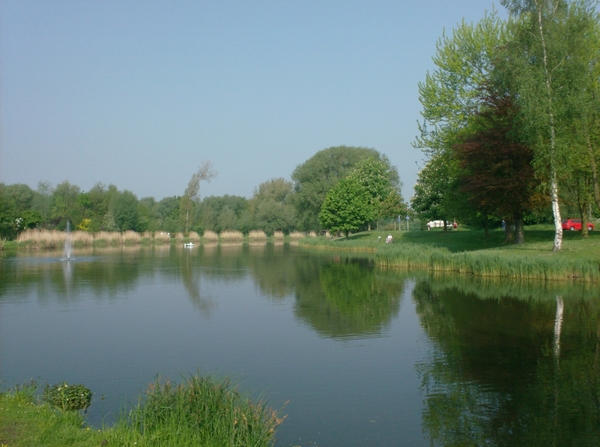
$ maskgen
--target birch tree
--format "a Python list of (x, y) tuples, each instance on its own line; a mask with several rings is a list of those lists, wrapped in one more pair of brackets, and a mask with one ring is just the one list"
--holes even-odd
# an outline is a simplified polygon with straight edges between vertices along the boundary
[(184, 194), (181, 199), (180, 204), (180, 209), (185, 226), (185, 233), (189, 231), (190, 222), (194, 207), (194, 204), (200, 202), (200, 182), (205, 181), (210, 182), (212, 178), (216, 177), (218, 173), (214, 170), (210, 161), (203, 161), (196, 172), (194, 173), (189, 182)]
[(570, 175), (569, 155), (573, 147), (573, 120), (581, 120), (580, 101), (574, 101), (590, 84), (574, 82), (573, 75), (584, 65), (592, 61), (592, 54), (581, 52), (581, 44), (589, 30), (581, 25), (588, 19), (593, 21), (591, 3), (586, 1), (570, 2), (563, 0), (500, 0), (512, 16), (513, 34), (506, 57), (509, 62), (514, 88), (520, 100), (519, 106), (522, 113), (521, 136), (535, 150), (534, 166), (549, 194), (551, 200), (555, 232), (553, 251), (561, 250), (563, 237), (561, 213), (559, 202), (559, 181)]

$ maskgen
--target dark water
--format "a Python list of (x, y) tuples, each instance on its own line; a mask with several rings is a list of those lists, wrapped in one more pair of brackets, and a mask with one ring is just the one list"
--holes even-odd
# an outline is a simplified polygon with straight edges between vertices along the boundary
[(353, 254), (314, 253), (297, 247), (265, 245), (253, 247), (141, 248), (74, 252), (75, 261), (61, 261), (62, 253), (22, 254), (0, 260), (0, 379), (5, 387), (33, 378), (42, 383), (83, 383), (95, 393), (87, 417), (92, 425), (107, 424), (158, 375), (177, 380), (196, 371), (231, 376), (244, 390), (264, 399), (288, 416), (277, 432), (278, 445), (323, 446), (595, 446), (600, 444), (600, 287), (555, 283), (516, 283), (451, 276), (434, 278), (422, 273), (383, 271)]

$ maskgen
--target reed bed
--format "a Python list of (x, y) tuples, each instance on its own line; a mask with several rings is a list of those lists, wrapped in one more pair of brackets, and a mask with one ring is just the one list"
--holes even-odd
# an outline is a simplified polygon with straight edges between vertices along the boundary
[(200, 237), (198, 233), (194, 231), (190, 231), (188, 237), (189, 240), (193, 242), (198, 242), (200, 241)]
[(142, 244), (150, 244), (153, 242), (154, 236), (152, 232), (148, 231), (144, 232), (143, 231), (140, 235)]
[(273, 233), (273, 237), (275, 241), (282, 241), (284, 238), (284, 233), (281, 231), (276, 231)]
[(170, 233), (163, 231), (158, 231), (154, 233), (154, 241), (155, 243), (164, 244), (162, 243), (170, 244), (171, 242), (171, 237)]
[(523, 254), (490, 252), (472, 252), (452, 253), (447, 249), (419, 244), (403, 243), (386, 245), (378, 249), (375, 258), (377, 263), (382, 266), (406, 268), (424, 268), (438, 272), (453, 272), (484, 277), (502, 277), (514, 279), (557, 280), (578, 280), (596, 282), (600, 282), (600, 261), (591, 259), (576, 259), (554, 256), (535, 256)]
[(176, 232), (174, 238), (176, 242), (183, 242), (184, 238), (184, 234), (181, 232)]
[(89, 246), (93, 245), (94, 239), (93, 234), (85, 231), (75, 231), (70, 234), (71, 241), (74, 246)]
[(127, 230), (129, 231), (126, 231), (121, 234), (121, 238), (122, 244), (131, 245), (136, 245), (140, 243), (142, 239), (139, 233), (133, 231)]
[(220, 233), (219, 237), (220, 241), (225, 242), (243, 242), (243, 234), (239, 231), (224, 231)]
[(26, 247), (26, 248), (43, 249), (54, 249), (63, 247), (66, 239), (66, 232), (63, 232), (55, 230), (50, 230), (28, 229), (17, 236), (17, 243)]
[(289, 237), (293, 240), (297, 240), (303, 238), (307, 237), (306, 236), (303, 232), (294, 231), (289, 234)]
[(99, 245), (110, 245), (108, 246), (117, 245), (121, 245), (122, 241), (121, 234), (117, 232), (111, 232), (101, 231), (94, 234), (94, 242)]
[(219, 238), (218, 234), (215, 232), (208, 230), (209, 231), (204, 231), (203, 236), (203, 241), (206, 242), (218, 242)]
[(251, 230), (248, 235), (249, 242), (265, 241), (267, 240), (267, 236), (265, 232), (261, 230)]
[(311, 231), (308, 235), (308, 237), (317, 237), (317, 235), (315, 231)]

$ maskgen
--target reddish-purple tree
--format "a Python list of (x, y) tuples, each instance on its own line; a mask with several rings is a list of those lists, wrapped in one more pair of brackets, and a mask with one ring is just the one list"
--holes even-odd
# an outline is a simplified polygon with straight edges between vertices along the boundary
[(509, 229), (514, 228), (515, 233), (507, 230), (507, 242), (524, 243), (523, 215), (534, 208), (540, 197), (536, 193), (537, 182), (532, 165), (533, 155), (532, 149), (514, 140), (511, 136), (516, 109), (511, 97), (494, 93), (488, 88), (482, 99), (482, 110), (478, 116), (476, 130), (461, 142), (453, 147), (463, 173), (460, 178), (461, 189), (466, 195), (470, 203), (481, 213), (506, 220)]

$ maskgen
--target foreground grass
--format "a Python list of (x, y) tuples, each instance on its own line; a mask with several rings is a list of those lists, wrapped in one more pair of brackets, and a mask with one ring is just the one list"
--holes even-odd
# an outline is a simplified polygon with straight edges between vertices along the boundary
[(584, 239), (579, 232), (568, 232), (564, 234), (563, 250), (559, 252), (552, 252), (554, 232), (551, 228), (535, 227), (526, 230), (526, 243), (518, 245), (504, 245), (504, 233), (500, 231), (491, 231), (488, 238), (483, 231), (465, 230), (448, 232), (430, 231), (392, 232), (394, 239), (393, 244), (385, 244), (384, 240), (388, 233), (380, 232), (359, 233), (347, 239), (343, 238), (332, 240), (322, 238), (302, 240), (302, 245), (341, 250), (366, 250), (374, 252), (376, 263), (382, 266), (404, 268), (420, 268), (442, 272), (454, 272), (487, 277), (506, 277), (515, 279), (568, 280), (600, 282), (600, 232), (594, 232)]
[(84, 418), (77, 411), (62, 411), (38, 400), (35, 385), (22, 386), (0, 395), (0, 446), (20, 447), (39, 446), (55, 447), (86, 446), (146, 446), (150, 447), (165, 446), (273, 446), (275, 430), (282, 420), (275, 411), (259, 403), (255, 404), (238, 392), (227, 379), (219, 380), (195, 375), (190, 377), (180, 384), (157, 381), (151, 385), (137, 406), (128, 413), (123, 415), (113, 427), (98, 429), (86, 427)]

